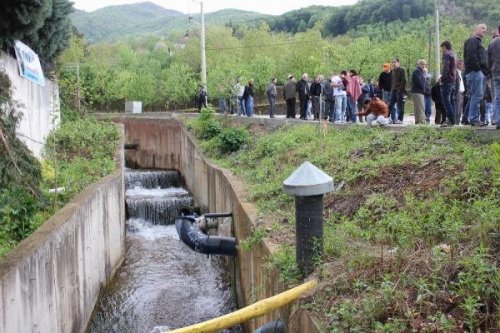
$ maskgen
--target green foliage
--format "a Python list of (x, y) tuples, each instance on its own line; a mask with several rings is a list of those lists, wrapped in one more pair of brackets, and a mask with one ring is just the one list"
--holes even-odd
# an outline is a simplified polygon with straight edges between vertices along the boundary
[(35, 217), (40, 209), (44, 207), (43, 202), (32, 194), (27, 189), (12, 182), (9, 187), (0, 189), (0, 258), (19, 242), (31, 234), (39, 225), (41, 221)]
[(18, 110), (18, 106), (11, 98), (10, 80), (6, 74), (0, 71), (0, 257), (7, 252), (16, 244), (27, 236), (38, 226), (39, 222), (35, 215), (43, 205), (43, 199), (41, 195), (39, 185), (41, 177), (41, 171), (40, 164), (25, 145), (16, 137), (16, 127), (22, 115)]
[(0, 71), (0, 170), (0, 188), (8, 188), (13, 184), (17, 184), (33, 195), (37, 195), (39, 191), (38, 187), (41, 173), (39, 163), (26, 146), (26, 145), (19, 140), (16, 135), (16, 129), (23, 114), (19, 110), (19, 105), (12, 100), (11, 95), (11, 85), (10, 80), (5, 73)]
[(360, 25), (367, 24), (372, 24), (381, 22), (386, 23), (399, 20), (406, 21), (412, 18), (417, 18), (426, 16), (433, 13), (433, 2), (430, 0), (365, 0), (349, 7), (337, 7), (331, 17), (325, 21), (324, 33), (330, 35), (340, 35)]
[(199, 118), (194, 122), (189, 125), (194, 131), (198, 138), (207, 140), (215, 137), (221, 133), (222, 129), (221, 125), (217, 119), (216, 120), (215, 111), (210, 107), (202, 108)]
[(286, 283), (292, 284), (300, 281), (301, 275), (296, 262), (295, 255), (295, 248), (287, 245), (280, 245), (278, 249), (269, 259), (267, 266), (270, 270), (271, 269), (277, 270), (280, 274), (280, 280)]
[[(499, 189), (500, 161), (500, 144), (466, 129), (443, 131), (428, 127), (409, 128), (402, 132), (356, 126), (338, 129), (330, 127), (327, 134), (319, 135), (316, 126), (304, 125), (284, 128), (256, 138), (254, 143), (219, 162), (230, 168), (244, 179), (251, 198), (270, 222), (292, 217), (293, 197), (283, 194), (282, 183), (303, 161), (310, 161), (328, 174), (333, 176), (336, 184), (345, 183), (340, 192), (326, 197), (327, 202), (324, 235), (324, 256), (317, 261), (331, 263), (317, 266), (320, 276), (325, 276), (323, 289), (315, 294), (312, 301), (306, 305), (322, 318), (325, 326), (333, 332), (348, 330), (358, 332), (377, 331), (398, 332), (411, 330), (415, 322), (432, 331), (453, 331), (461, 325), (468, 331), (487, 331), (497, 326), (500, 295), (500, 277), (497, 258), (500, 254), (498, 217), (500, 213)], [(269, 259), (269, 266), (280, 271), (282, 279), (287, 281), (296, 279), (295, 249), (287, 244)], [(259, 241), (263, 235), (256, 233), (247, 242)]]
[(86, 159), (114, 158), (116, 143), (119, 137), (119, 133), (116, 126), (113, 123), (99, 122), (92, 118), (84, 118), (84, 119), (63, 124), (58, 130), (49, 134), (46, 141), (47, 143), (45, 150), (45, 157), (50, 160), (60, 160), (70, 162), (76, 159)]
[(225, 128), (219, 135), (220, 145), (220, 149), (221, 153), (226, 154), (238, 151), (246, 144), (249, 143), (250, 135), (247, 129), (241, 128)]
[(46, 142), (44, 168), (44, 187), (47, 189), (51, 188), (64, 187), (65, 191), (57, 196), (57, 207), (62, 206), (92, 183), (113, 171), (116, 164), (114, 158), (119, 136), (118, 128), (113, 123), (99, 122), (91, 118), (84, 118), (63, 123), (59, 129), (48, 135)]
[(10, 1), (4, 5), (0, 14), (0, 45), (4, 46), (8, 45), (12, 45), (13, 40), (17, 39), (21, 40), (31, 47), (39, 56), (42, 63), (47, 68), (51, 68), (59, 54), (67, 47), (71, 32), (71, 24), (69, 18), (69, 14), (73, 11), (72, 3), (67, 0), (48, 0), (42, 1), (28, 0), (26, 1)]
[(265, 229), (261, 228), (256, 228), (248, 238), (244, 239), (239, 242), (240, 245), (244, 251), (248, 251), (252, 249), (255, 246), (260, 244), (265, 237), (266, 233)]

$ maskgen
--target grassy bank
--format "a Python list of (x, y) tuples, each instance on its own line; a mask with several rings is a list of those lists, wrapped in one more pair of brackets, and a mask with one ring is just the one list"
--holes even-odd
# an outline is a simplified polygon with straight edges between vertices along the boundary
[[(228, 154), (217, 148), (220, 143), (216, 137), (201, 144), (217, 162), (240, 176), (247, 185), (249, 198), (260, 208), (259, 227), (250, 238), (242, 242), (244, 247), (250, 247), (264, 238), (280, 246), (268, 264), (278, 269), (286, 282), (292, 283), (300, 279), (295, 262), (294, 207), (293, 198), (283, 193), (282, 182), (304, 161), (310, 161), (335, 179), (337, 191), (325, 197), (325, 224), (324, 255), (316, 260), (315, 275), (321, 280), (320, 288), (301, 305), (309, 309), (328, 332), (392, 332), (413, 331), (442, 332), (483, 331), (496, 332), (500, 326), (500, 221), (500, 145), (497, 140), (476, 136), (471, 130), (457, 129), (444, 131), (428, 127), (409, 128), (401, 131), (356, 126), (330, 129), (320, 134), (316, 126), (305, 125), (283, 128), (273, 133), (254, 134), (239, 151)], [(201, 127), (191, 126), (199, 136)]]
[[(101, 178), (115, 170), (115, 153), (119, 138), (119, 132), (118, 127), (111, 123), (104, 123), (88, 118), (66, 122), (57, 130), (51, 133), (46, 140), (46, 145), (44, 151), (44, 158), (40, 163), (33, 158), (33, 166), (37, 174), (36, 185), (28, 189), (22, 186), (22, 180), (14, 178), (7, 187), (0, 189), (0, 258), (33, 232), (54, 213), (87, 187)], [(59, 194), (49, 193), (49, 189), (64, 188)]]

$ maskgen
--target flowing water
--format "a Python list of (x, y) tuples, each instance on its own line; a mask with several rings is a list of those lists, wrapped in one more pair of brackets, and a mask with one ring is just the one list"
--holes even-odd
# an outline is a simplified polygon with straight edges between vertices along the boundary
[[(234, 311), (231, 289), (223, 265), (219, 259), (194, 252), (180, 241), (174, 225), (170, 224), (182, 208), (193, 204), (193, 199), (187, 191), (179, 187), (169, 187), (181, 185), (178, 173), (167, 171), (147, 171), (127, 170), (126, 175), (126, 200), (128, 213), (125, 261), (99, 301), (97, 313), (89, 326), (88, 332), (118, 332), (123, 333), (162, 332), (200, 322)], [(225, 332), (239, 332), (239, 328)]]

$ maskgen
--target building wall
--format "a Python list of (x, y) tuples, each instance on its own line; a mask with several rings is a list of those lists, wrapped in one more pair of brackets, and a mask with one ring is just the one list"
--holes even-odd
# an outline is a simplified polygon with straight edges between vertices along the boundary
[(13, 100), (23, 105), (18, 109), (24, 114), (17, 130), (19, 139), (23, 141), (33, 153), (37, 157), (41, 157), (43, 146), (47, 134), (54, 128), (59, 127), (60, 117), (59, 94), (59, 88), (57, 84), (45, 78), (45, 86), (40, 86), (20, 76), (16, 59), (1, 51), (0, 52), (0, 70), (4, 70), (8, 75), (12, 83), (13, 93)]

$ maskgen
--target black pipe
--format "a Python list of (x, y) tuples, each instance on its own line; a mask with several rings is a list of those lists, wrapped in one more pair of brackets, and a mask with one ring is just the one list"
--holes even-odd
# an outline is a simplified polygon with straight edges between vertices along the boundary
[(182, 241), (193, 250), (200, 253), (206, 254), (219, 255), (236, 256), (236, 239), (231, 237), (216, 236), (212, 236), (205, 234), (196, 226), (194, 217), (188, 216), (180, 216), (175, 219), (176, 228), (181, 241)]
[(124, 145), (124, 149), (137, 149), (139, 146), (139, 144), (137, 143), (125, 143)]
[(310, 196), (298, 196), (295, 198), (296, 214), (296, 256), (299, 269), (303, 275), (309, 275), (314, 269), (314, 260), (323, 253), (323, 194)]
[(286, 327), (284, 323), (280, 318), (279, 320), (273, 321), (266, 324), (260, 327), (253, 331), (253, 333), (285, 333), (285, 331)]
[(208, 213), (204, 214), (204, 217), (207, 218), (211, 218), (228, 217), (232, 217), (232, 213), (230, 212), (227, 212), (223, 213)]

